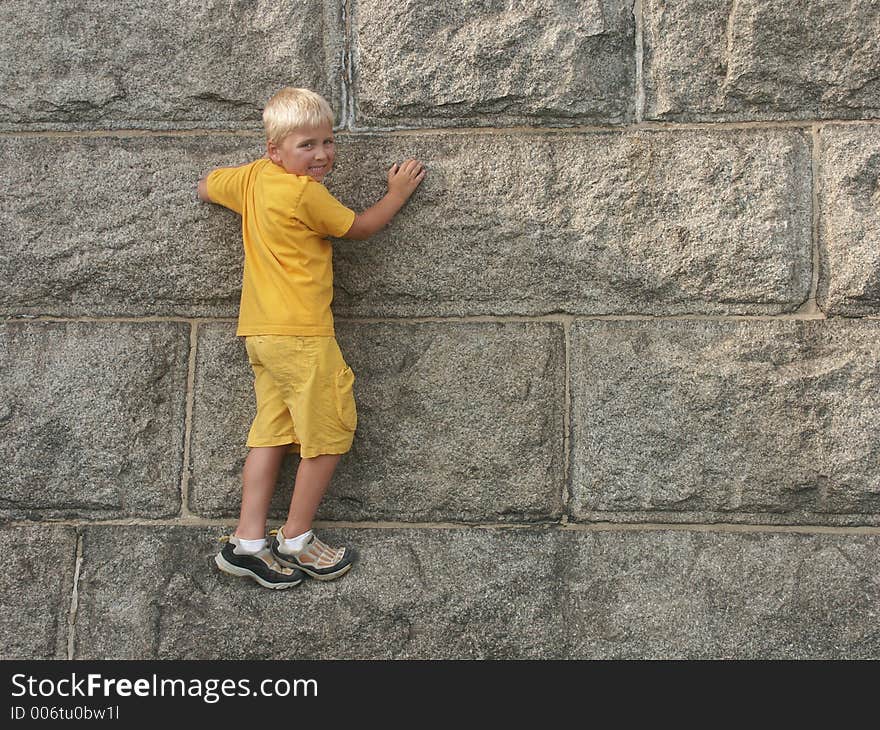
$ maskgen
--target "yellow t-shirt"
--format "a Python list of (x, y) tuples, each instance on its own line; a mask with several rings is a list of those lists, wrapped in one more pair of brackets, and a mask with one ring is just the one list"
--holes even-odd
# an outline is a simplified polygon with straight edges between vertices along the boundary
[(240, 167), (215, 169), (206, 179), (210, 200), (241, 214), (244, 251), (244, 269), (237, 334), (243, 336), (266, 334), (287, 335), (335, 335), (331, 307), (333, 294), (332, 249), (328, 236), (341, 237), (349, 230), (355, 219), (355, 212), (338, 202), (322, 184), (308, 177), (288, 173), (269, 159), (264, 158)]

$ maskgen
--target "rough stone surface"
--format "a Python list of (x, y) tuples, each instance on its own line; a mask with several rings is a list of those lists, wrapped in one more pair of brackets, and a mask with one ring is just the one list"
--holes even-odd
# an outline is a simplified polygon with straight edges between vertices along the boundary
[[(179, 528), (161, 531), (138, 528), (93, 527), (86, 531), (77, 623), (76, 658), (359, 659), (550, 656), (563, 627), (554, 561), (543, 559), (555, 541), (551, 534), (516, 531), (496, 533), (487, 531), (323, 530), (321, 536), (334, 544), (355, 544), (362, 551), (359, 563), (346, 577), (326, 584), (311, 580), (287, 591), (269, 591), (249, 580), (220, 574), (213, 562), (219, 531)], [(491, 555), (503, 549), (504, 561), (478, 559), (488, 549)], [(135, 592), (122, 590), (135, 576), (141, 589)]]
[(0, 516), (36, 519), (51, 517), (169, 516), (178, 513), (183, 450), (189, 326), (175, 323), (0, 323), (0, 481), (4, 486), (0, 502)]
[[(536, 520), (560, 517), (563, 485), (564, 348), (562, 326), (554, 323), (336, 324), (341, 349), (358, 378), (355, 385), (359, 422), (354, 447), (342, 460), (317, 516), (323, 520), (502, 520)], [(254, 413), (252, 378), (242, 343), (235, 341), (233, 325), (208, 325), (199, 327), (189, 499), (191, 510), (204, 516), (238, 516), (245, 439)], [(291, 457), (273, 501), (273, 515), (283, 518), (289, 503), (296, 458)]]
[(356, 0), (352, 3), (354, 92), (356, 100), (355, 124), (359, 127), (478, 125), (503, 126), (513, 124), (550, 125), (598, 122), (620, 123), (632, 119), (634, 106), (634, 21), (630, 2), (623, 0), (544, 0), (527, 3), (504, 0), (472, 0), (451, 4), (427, 3), (411, 0), (392, 4), (375, 0)]
[[(427, 161), (430, 175), (391, 226), (368, 242), (337, 242), (335, 311), (342, 316), (394, 316), (574, 313), (737, 313), (766, 314), (795, 309), (808, 297), (811, 261), (809, 162), (806, 137), (798, 131), (694, 132), (616, 134), (475, 135), (431, 135), (415, 137), (341, 136), (331, 190), (345, 203), (361, 211), (385, 193), (385, 168), (411, 154)], [(212, 166), (238, 164), (262, 154), (258, 138), (203, 137), (0, 139), (11, 183), (0, 219), (8, 232), (3, 245), (8, 254), (1, 266), (0, 311), (7, 314), (236, 316), (241, 276), (240, 220), (233, 212), (195, 201), (195, 179)], [(56, 211), (52, 226), (46, 226), (46, 209)], [(96, 174), (113, 185), (91, 185)]]
[(807, 138), (800, 132), (773, 130), (577, 134), (354, 136), (340, 142), (333, 185), (340, 199), (359, 210), (383, 194), (386, 168), (411, 155), (427, 162), (428, 176), (387, 230), (365, 243), (345, 241), (336, 245), (336, 313), (345, 316), (394, 316), (573, 313), (578, 314), (768, 314), (794, 310), (808, 298), (812, 262), (810, 168)]
[(578, 520), (745, 522), (877, 524), (880, 501), (880, 321), (686, 321), (657, 322), (578, 322), (573, 326), (571, 360), (572, 382), (573, 466), (571, 513)]
[[(880, 659), (880, 0), (785, 3), (780, 0), (470, 0), (460, 3), (248, 0), (116, 3), (9, 0), (0, 4), (0, 179), (0, 570), (1, 659), (113, 659)], [(327, 185), (343, 202), (361, 211), (384, 194), (389, 165), (412, 156), (426, 161), (429, 176), (391, 225), (368, 242), (335, 241), (336, 312), (341, 348), (357, 374), (358, 434), (319, 510), (318, 534), (361, 551), (355, 570), (340, 581), (277, 592), (219, 573), (212, 559), (238, 516), (245, 438), (253, 413), (251, 375), (235, 327), (241, 279), (240, 219), (232, 212), (196, 202), (196, 180), (211, 167), (244, 163), (264, 154), (260, 111), (269, 95), (285, 84), (315, 87), (332, 102), (339, 121), (337, 168)], [(273, 526), (284, 518), (298, 459), (290, 457), (270, 510)]]
[[(160, 531), (143, 527), (96, 526), (85, 529), (74, 657), (81, 659), (478, 659), (705, 658), (880, 659), (880, 540), (877, 536), (669, 531), (575, 531), (519, 529), (326, 530), (327, 540), (358, 545), (362, 559), (346, 577), (331, 583), (308, 582), (287, 591), (268, 591), (249, 580), (221, 574), (213, 563), (219, 530), (175, 527)], [(505, 556), (503, 560), (474, 560), (479, 555)]]
[(196, 183), (200, 176), (214, 166), (239, 164), (262, 155), (260, 139), (222, 136), (189, 137), (13, 138), (0, 139), (3, 174), (7, 183), (0, 218), (4, 232), (0, 262), (0, 314), (106, 315), (156, 315), (235, 316), (240, 295), (242, 251), (239, 216), (230, 211), (196, 200)]
[(71, 528), (58, 526), (35, 527), (3, 525), (0, 530), (0, 631), (0, 660), (42, 660), (67, 658), (68, 624), (77, 546), (76, 532)]
[(829, 315), (859, 316), (880, 314), (880, 125), (836, 127), (825, 127), (821, 133), (821, 175), (819, 187), (820, 252), (822, 261), (818, 293), (818, 304)]
[(79, 0), (75, 3), (56, 0), (8, 0), (0, 5), (0, 85), (5, 91), (0, 112), (0, 128), (112, 128), (261, 127), (261, 109), (271, 94), (286, 84), (317, 89), (338, 107), (342, 88), (343, 51), (341, 3), (313, 0), (282, 4), (271, 0), (182, 0), (170, 4), (162, 0), (108, 3), (97, 0)]
[(880, 658), (880, 614), (876, 607), (880, 584), (876, 557), (880, 544), (878, 536), (778, 533), (648, 532), (640, 533), (612, 531), (565, 536), (568, 549), (566, 567), (559, 570), (559, 580), (565, 587), (568, 642), (562, 657), (626, 659), (872, 659)]
[(814, 3), (794, 3), (782, 0), (643, 0), (645, 118), (664, 120), (707, 120), (861, 118), (880, 116), (880, 4), (874, 0), (826, 0)]

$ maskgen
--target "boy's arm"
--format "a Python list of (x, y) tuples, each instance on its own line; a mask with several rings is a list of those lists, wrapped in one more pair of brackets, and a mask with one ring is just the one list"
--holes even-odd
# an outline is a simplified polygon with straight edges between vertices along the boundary
[(409, 159), (400, 165), (394, 164), (388, 173), (388, 192), (377, 203), (356, 216), (352, 225), (343, 238), (363, 241), (379, 231), (393, 219), (425, 177), (426, 170), (418, 160)]
[(207, 176), (211, 173), (209, 172), (204, 175), (198, 182), (197, 189), (197, 195), (199, 200), (203, 202), (213, 202), (210, 198), (208, 194), (207, 187)]

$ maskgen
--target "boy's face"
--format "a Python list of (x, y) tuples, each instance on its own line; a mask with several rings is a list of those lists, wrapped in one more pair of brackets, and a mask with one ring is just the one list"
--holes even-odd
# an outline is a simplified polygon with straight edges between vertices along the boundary
[(323, 182), (324, 177), (331, 171), (335, 156), (335, 141), (331, 125), (326, 124), (313, 127), (303, 127), (287, 135), (280, 143), (268, 141), (267, 148), (270, 159), (289, 173), (304, 176), (309, 176), (319, 182)]

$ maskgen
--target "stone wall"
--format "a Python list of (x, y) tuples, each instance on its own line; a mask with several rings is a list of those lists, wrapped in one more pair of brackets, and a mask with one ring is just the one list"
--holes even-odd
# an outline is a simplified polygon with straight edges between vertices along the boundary
[[(880, 2), (823, 0), (804, 6), (780, 0), (471, 0), (459, 2), (200, 0), (122, 2), (9, 0), (0, 5), (2, 196), (0, 435), (2, 658), (880, 658)], [(195, 182), (205, 170), (262, 155), (260, 109), (270, 94), (287, 83), (322, 91), (339, 112), (338, 165), (327, 184), (342, 201), (361, 209), (383, 193), (384, 169), (408, 155), (425, 160), (430, 175), (393, 224), (369, 242), (337, 243), (335, 309), (341, 346), (358, 376), (359, 432), (319, 513), (321, 534), (358, 545), (362, 562), (341, 581), (276, 592), (218, 573), (211, 559), (236, 519), (252, 394), (248, 364), (234, 330), (242, 268), (237, 216), (195, 200)], [(292, 461), (273, 503), (273, 523), (282, 521), (291, 488)]]

